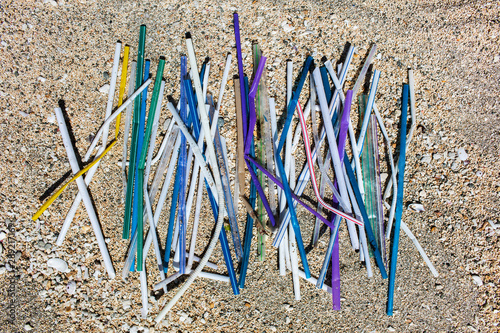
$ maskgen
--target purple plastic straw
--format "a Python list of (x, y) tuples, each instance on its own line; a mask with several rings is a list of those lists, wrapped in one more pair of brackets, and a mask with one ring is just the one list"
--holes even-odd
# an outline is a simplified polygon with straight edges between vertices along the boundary
[[(335, 228), (334, 224), (315, 210), (302, 201), (296, 194), (292, 192), (292, 196), (294, 200), (295, 200), (310, 212), (318, 218), (329, 227), (333, 230)], [(250, 156), (246, 156), (245, 158), (249, 161), (251, 162), (261, 171), (268, 177), (279, 187), (284, 190), (283, 184), (266, 169), (256, 161)]]
[[(258, 67), (253, 81), (251, 87), (249, 91), (249, 124), (247, 136), (245, 142), (245, 155), (247, 156), (250, 152), (253, 133), (257, 118), (255, 110), (255, 98), (258, 88), (259, 83), (262, 75), (267, 58), (263, 56), (260, 59)], [(276, 224), (273, 214), (264, 191), (252, 167), (248, 164), (248, 160), (245, 158), (249, 172), (250, 172), (252, 180), (254, 183), (264, 206), (271, 222), (272, 226), (275, 226)]]
[(249, 91), (249, 107), (248, 130), (245, 139), (245, 149), (244, 151), (246, 155), (250, 153), (251, 144), (253, 135), (253, 131), (256, 124), (257, 117), (255, 109), (255, 98), (258, 90), (258, 86), (262, 75), (267, 57), (261, 56), (255, 76)]
[(243, 134), (243, 138), (246, 139), (247, 133), (247, 109), (246, 100), (245, 85), (243, 84), (244, 80), (244, 76), (242, 58), (241, 45), (240, 36), (239, 21), (238, 14), (234, 12), (233, 18), (234, 16), (234, 22), (235, 40), (237, 52), (238, 71), (239, 75), (240, 83), (241, 107), (242, 112)]
[[(340, 293), (340, 281), (339, 258), (339, 241), (337, 235), (332, 252), (332, 302), (333, 310), (341, 310)], [(346, 142), (352, 100), (353, 92), (352, 90), (348, 90), (345, 97), (344, 109), (342, 114), (339, 132), (339, 139), (338, 146), (340, 161), (343, 164), (344, 154), (344, 150)], [(333, 202), (337, 204), (339, 203), (333, 195)], [(334, 185), (337, 190), (337, 182), (335, 179)], [(332, 218), (332, 224), (335, 218), (335, 214)]]

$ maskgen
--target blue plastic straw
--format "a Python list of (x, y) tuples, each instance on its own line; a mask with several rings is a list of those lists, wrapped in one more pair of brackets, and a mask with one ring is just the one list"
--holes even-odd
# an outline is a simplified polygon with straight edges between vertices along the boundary
[[(290, 127), (300, 94), (307, 76), (310, 67), (313, 63), (313, 58), (310, 56), (308, 56), (304, 66), (296, 89), (293, 94), (287, 109), (287, 116), (277, 149), (276, 154), (280, 154), (286, 139), (287, 134)], [(281, 176), (285, 174), (280, 172)]]
[[(224, 228), (222, 228), (219, 237), (223, 254), (234, 295), (238, 295), (239, 293), (234, 267), (231, 256), (228, 242), (226, 234)], [(211, 191), (206, 180), (205, 181), (205, 185), (207, 190), (208, 196), (210, 200), (215, 220), (216, 222), (218, 218), (218, 207), (212, 192)], [(191, 117), (193, 125), (194, 138), (198, 141), (200, 134), (200, 125), (199, 120), (195, 112), (190, 112)], [(189, 104), (191, 109), (191, 104), (195, 101), (192, 97), (189, 103), (190, 97), (188, 96), (193, 96), (192, 90), (187, 89), (187, 95)], [(186, 88), (191, 87), (191, 83), (189, 79), (187, 79), (184, 81)], [(202, 181), (201, 177), (199, 181)]]
[(245, 90), (245, 85), (241, 84), (244, 79), (244, 75), (242, 57), (241, 45), (240, 36), (239, 21), (238, 14), (235, 12), (233, 16), (234, 20), (235, 42), (236, 43), (237, 55), (238, 71), (240, 83), (241, 106), (242, 112), (243, 134), (243, 138), (246, 139), (247, 135), (247, 111), (248, 111), (247, 107), (248, 103), (247, 102), (247, 94)]
[[(345, 169), (353, 190), (363, 219), (364, 225), (368, 239), (373, 248), (374, 256), (380, 271), (383, 279), (387, 279), (387, 274), (382, 257), (375, 238), (371, 227), (369, 221), (365, 206), (357, 183), (354, 173), (348, 158), (344, 158)], [(343, 153), (347, 156), (346, 152)], [(369, 260), (369, 258), (366, 259)]]
[[(142, 209), (139, 213), (139, 200), (143, 197), (141, 196), (142, 190), (142, 185), (139, 180), (139, 160), (142, 153), (143, 144), (144, 138), (146, 111), (147, 93), (145, 89), (142, 95), (139, 124), (138, 131), (136, 156), (135, 175), (135, 183), (133, 200), (132, 219), (132, 235), (134, 235), (137, 230), (137, 222), (140, 214), (142, 214)], [(150, 60), (145, 60), (144, 82), (149, 78)], [(130, 271), (135, 271), (135, 264), (133, 260)]]
[(331, 100), (332, 94), (332, 90), (331, 92), (330, 84), (328, 78), (328, 74), (327, 70), (325, 66), (320, 67), (320, 70), (323, 83), (325, 94), (328, 103), (329, 105)]
[[(185, 259), (186, 251), (186, 203), (185, 205), (186, 198), (186, 194), (187, 178), (186, 180), (187, 172), (187, 150), (186, 139), (183, 133), (181, 133), (181, 141), (179, 161), (180, 166), (180, 170), (179, 172), (181, 176), (180, 182), (179, 211), (179, 245), (180, 257), (179, 261), (180, 267), (180, 274), (185, 274), (186, 258)], [(180, 101), (180, 115), (185, 124), (187, 121), (187, 103), (183, 80), (187, 73), (187, 56), (181, 56), (181, 78)]]
[[(228, 272), (229, 277), (234, 295), (239, 295), (239, 290), (234, 269), (233, 263), (230, 252), (226, 233), (224, 228), (222, 228), (219, 237), (223, 254)], [(208, 193), (208, 197), (209, 197), (215, 221), (217, 221), (218, 215), (218, 207), (214, 197), (209, 187), (207, 182), (205, 181), (206, 188)]]
[(391, 252), (390, 271), (387, 310), (387, 315), (392, 316), (393, 314), (393, 306), (395, 283), (398, 253), (400, 230), (403, 208), (404, 180), (405, 161), (406, 153), (406, 137), (407, 115), (409, 88), (408, 84), (404, 84), (403, 87), (402, 108), (400, 138), (399, 153), (398, 176), (397, 199), (396, 211), (395, 215), (394, 236)]
[(168, 229), (165, 250), (163, 266), (165, 274), (169, 273), (168, 272), (168, 266), (170, 258), (172, 242), (175, 220), (176, 211), (180, 186), (181, 177), (180, 168), (180, 164), (178, 160), (178, 162), (174, 186), (172, 197), (170, 212)]

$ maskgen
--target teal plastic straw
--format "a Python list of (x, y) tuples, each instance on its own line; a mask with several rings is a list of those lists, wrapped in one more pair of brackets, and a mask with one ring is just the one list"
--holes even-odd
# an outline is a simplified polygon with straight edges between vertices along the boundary
[(404, 177), (406, 150), (406, 135), (408, 103), (409, 87), (406, 83), (403, 87), (400, 139), (399, 152), (398, 175), (397, 200), (395, 220), (393, 245), (391, 250), (390, 271), (387, 310), (387, 315), (392, 316), (393, 314), (393, 306), (395, 283), (397, 262), (401, 222), (403, 210)]
[[(127, 185), (125, 205), (124, 222), (122, 237), (124, 239), (128, 239), (130, 235), (130, 221), (131, 217), (134, 183), (135, 175), (136, 153), (137, 148), (138, 132), (140, 112), (141, 96), (137, 96), (134, 102), (133, 124), (131, 142), (130, 162), (129, 163)], [(141, 86), (143, 78), (144, 54), (145, 46), (146, 26), (141, 24), (140, 30), (136, 74), (136, 84), (135, 82), (136, 89)]]

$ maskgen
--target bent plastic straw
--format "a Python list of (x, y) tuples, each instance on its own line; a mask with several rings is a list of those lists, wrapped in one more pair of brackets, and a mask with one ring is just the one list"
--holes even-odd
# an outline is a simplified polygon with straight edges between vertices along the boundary
[[(222, 203), (224, 199), (224, 195), (218, 169), (215, 167), (212, 169), (216, 185), (219, 205), (218, 220), (215, 229), (215, 234), (211, 240), (204, 256), (195, 270), (173, 298), (169, 302), (161, 311), (155, 319), (156, 322), (159, 323), (185, 292), (200, 273), (210, 257), (217, 242), (217, 235), (220, 234), (223, 224), (223, 207)], [(200, 112), (200, 117), (204, 130), (208, 153), (208, 158), (214, 167), (217, 162), (213, 142), (210, 136), (210, 124), (207, 116), (205, 112)], [(191, 68), (197, 68), (194, 50), (191, 39), (187, 37), (186, 41)], [(196, 72), (194, 78), (195, 88), (198, 101), (198, 107), (202, 108), (204, 104), (203, 97), (201, 94), (201, 86), (199, 78)], [(180, 127), (182, 131), (187, 133), (186, 137), (190, 137), (187, 128), (180, 123)], [(203, 168), (208, 175), (209, 173), (204, 164)], [(177, 121), (181, 121), (177, 117)]]
[(402, 106), (401, 117), (400, 142), (399, 146), (398, 177), (397, 201), (394, 236), (391, 251), (390, 270), (388, 294), (387, 315), (392, 316), (393, 312), (393, 306), (395, 283), (397, 263), (399, 242), (400, 231), (403, 208), (404, 178), (406, 150), (406, 136), (408, 99), (409, 89), (408, 85), (404, 84), (403, 87)]
[[(81, 176), (76, 181), (86, 209), (93, 228), (104, 263), (110, 279), (114, 279), (115, 275), (115, 271), (108, 251), (100, 225), (84, 180)], [(63, 141), (73, 173), (76, 174), (79, 172), (79, 166), (66, 125), (64, 117), (61, 108), (55, 108), (56, 116)]]
[[(324, 121), (324, 127), (326, 131), (326, 136), (328, 141), (335, 172), (336, 178), (339, 188), (341, 201), (348, 202), (348, 196), (345, 181), (342, 176), (342, 168), (334, 131), (332, 123), (327, 119), (330, 119), (327, 107), (325, 95), (319, 70), (317, 67), (313, 72), (313, 73), (318, 99), (323, 117)], [(352, 218), (349, 218), (347, 222), (351, 243), (354, 249), (359, 249), (359, 242)], [(347, 213), (352, 213), (351, 208), (345, 203)]]
[[(130, 222), (133, 199), (136, 167), (136, 163), (138, 144), (138, 131), (141, 108), (140, 97), (136, 97), (134, 104), (134, 109), (133, 120), (130, 155), (130, 160), (127, 184), (124, 219), (122, 238), (124, 239), (128, 239), (130, 235)], [(140, 25), (140, 32), (138, 50), (135, 87), (140, 86), (143, 79), (144, 52), (145, 48), (146, 25)]]
[[(128, 163), (127, 161), (128, 147), (128, 140), (130, 129), (130, 125), (132, 112), (132, 103), (127, 108), (126, 113), (124, 133), (123, 153), (122, 162), (122, 171), (123, 191), (124, 191), (122, 200), (125, 201), (126, 192), (127, 178), (126, 167)], [(132, 78), (135, 76), (137, 64), (135, 61), (132, 61), (131, 66), (130, 81), (132, 81)], [(132, 95), (134, 87), (133, 82), (129, 82), (128, 96)]]
[[(114, 58), (111, 78), (105, 115), (105, 119), (110, 116), (112, 110), (116, 86), (117, 76), (121, 50), (121, 43), (117, 41), (115, 48)], [(78, 192), (70, 209), (67, 214), (59, 235), (55, 244), (59, 247), (62, 243), (74, 217), (82, 199), (81, 195)], [(120, 87), (118, 107), (122, 104), (123, 93), (126, 80), (126, 61), (124, 63), (125, 81), (123, 75), (122, 75)], [(98, 161), (89, 171), (85, 177), (85, 182), (88, 187), (99, 165)], [(103, 132), (103, 144), (98, 151), (97, 155), (102, 154), (105, 150), (108, 138), (109, 126), (107, 126)], [(128, 60), (128, 48), (125, 51), (124, 61), (126, 56)], [(117, 130), (119, 130), (119, 119), (117, 119)], [(117, 139), (118, 131), (115, 134), (115, 140)]]
[[(309, 179), (310, 175), (308, 166), (305, 166), (299, 176), (295, 192), (296, 195), (300, 196), (304, 191)], [(273, 241), (273, 246), (278, 247), (282, 240), (291, 217), (290, 213), (287, 211), (278, 231)], [(352, 45), (349, 49), (346, 59), (345, 64), (342, 69), (340, 76), (340, 82), (342, 83), (346, 80), (347, 71), (353, 56), (354, 52), (354, 48)], [(332, 101), (330, 105), (330, 118), (334, 117), (333, 116), (333, 106), (335, 106), (338, 100), (339, 96), (338, 91), (335, 91)], [(318, 152), (316, 147), (312, 152), (313, 162), (316, 158)], [(326, 135), (325, 129), (323, 128), (320, 135), (320, 140), (322, 140)]]
[[(99, 162), (102, 157), (113, 147), (116, 142), (114, 139), (102, 154), (91, 163), (81, 170), (76, 174), (55, 193), (48, 199), (46, 203), (42, 205), (40, 209), (33, 215), (32, 220), (36, 221), (41, 215), (60, 195), (69, 184), (84, 174), (94, 165)], [(98, 132), (99, 136), (102, 135), (103, 127), (109, 125), (117, 116), (120, 113), (132, 102), (133, 98), (130, 98), (120, 107), (105, 121), (101, 127)], [(131, 97), (134, 97), (140, 94), (151, 82), (151, 80), (147, 80)], [(97, 144), (98, 140), (94, 140), (89, 150), (93, 150)]]

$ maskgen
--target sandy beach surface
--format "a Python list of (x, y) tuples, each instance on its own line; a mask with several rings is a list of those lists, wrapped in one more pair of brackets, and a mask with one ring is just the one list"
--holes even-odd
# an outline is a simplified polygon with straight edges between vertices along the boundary
[[(0, 190), (1, 211), (0, 224), (0, 332), (442, 332), (497, 332), (500, 321), (499, 217), (500, 173), (499, 149), (500, 5), (498, 1), (377, 0), (331, 1), (181, 1), (5, 0), (0, 3)], [(131, 59), (136, 59), (140, 24), (147, 25), (145, 58), (150, 59), (153, 76), (160, 56), (165, 56), (166, 95), (178, 100), (180, 56), (187, 53), (184, 34), (192, 33), (199, 67), (206, 56), (211, 64), (208, 92), (217, 98), (227, 53), (234, 55), (229, 80), (221, 107), (221, 133), (227, 140), (229, 170), (234, 177), (236, 149), (236, 123), (233, 75), (237, 75), (233, 12), (239, 12), (245, 73), (252, 76), (252, 43), (257, 42), (268, 59), (266, 67), (270, 97), (275, 97), (279, 116), (286, 106), (286, 60), (293, 59), (295, 79), (308, 53), (321, 65), (323, 57), (338, 63), (348, 43), (356, 47), (352, 66), (347, 75), (346, 88), (352, 88), (372, 44), (378, 44), (373, 68), (382, 72), (376, 99), (394, 148), (398, 145), (401, 87), (407, 80), (408, 67), (415, 71), (417, 128), (407, 154), (403, 219), (423, 246), (440, 275), (434, 278), (409, 238), (401, 232), (393, 317), (386, 316), (387, 280), (382, 279), (373, 259), (374, 277), (368, 278), (358, 252), (352, 250), (345, 223), (340, 230), (341, 311), (332, 311), (331, 295), (301, 279), (301, 301), (295, 301), (291, 273), (279, 276), (276, 251), (268, 238), (265, 261), (258, 261), (256, 244), (252, 248), (246, 285), (239, 296), (234, 296), (229, 284), (198, 278), (163, 321), (155, 325), (154, 318), (183, 283), (171, 284), (166, 295), (150, 292), (148, 318), (142, 319), (139, 273), (133, 272), (126, 281), (120, 278), (128, 242), (121, 238), (124, 206), (120, 162), (124, 136), (103, 160), (89, 188), (117, 274), (116, 279), (109, 280), (87, 213), (81, 204), (62, 247), (55, 244), (61, 225), (78, 189), (73, 183), (35, 223), (30, 218), (54, 191), (70, 178), (71, 170), (53, 109), (64, 100), (67, 121), (79, 156), (83, 156), (103, 120), (108, 95), (99, 90), (109, 82), (115, 44), (118, 40), (131, 47)], [(205, 195), (196, 254), (202, 256), (215, 222)], [(312, 275), (317, 277), (329, 239), (328, 231), (308, 254)], [(298, 215), (305, 243), (309, 244), (314, 224), (310, 214), (299, 208)], [(154, 254), (150, 250), (147, 263), (149, 289), (159, 281)], [(168, 198), (158, 229), (162, 244), (165, 239), (170, 202)], [(227, 274), (219, 244), (210, 260), (218, 265), (218, 273)], [(67, 272), (58, 272), (46, 264), (50, 258), (60, 258), (68, 264)], [(381, 172), (388, 173), (387, 149), (380, 135)], [(242, 234), (245, 226), (244, 207), (239, 207), (239, 223)], [(421, 203), (426, 211), (416, 212), (407, 208), (410, 203)], [(164, 101), (159, 124), (171, 116)], [(299, 151), (296, 155), (298, 174), (306, 158)], [(309, 184), (305, 194), (315, 206), (316, 198)], [(300, 100), (304, 106), (309, 96), (307, 83)], [(162, 128), (157, 138), (158, 147), (165, 133)]]

